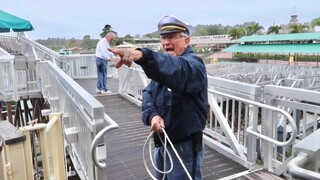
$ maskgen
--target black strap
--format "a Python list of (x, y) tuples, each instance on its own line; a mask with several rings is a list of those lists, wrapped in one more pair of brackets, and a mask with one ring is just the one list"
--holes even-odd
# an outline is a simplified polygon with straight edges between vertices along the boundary
[(192, 179), (194, 180), (195, 178), (196, 172), (197, 158), (197, 153), (199, 152), (194, 152), (193, 155), (193, 159), (192, 174)]
[(193, 158), (192, 175), (192, 179), (195, 179), (196, 173), (197, 160), (197, 156), (200, 151), (202, 151), (202, 139), (203, 133), (201, 132), (197, 132), (199, 133), (196, 133), (192, 135), (193, 139), (192, 144), (193, 142)]

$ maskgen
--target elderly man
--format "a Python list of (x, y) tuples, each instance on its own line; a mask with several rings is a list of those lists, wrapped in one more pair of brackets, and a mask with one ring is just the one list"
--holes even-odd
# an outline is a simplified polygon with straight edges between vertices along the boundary
[[(164, 161), (164, 148), (159, 139), (163, 136), (162, 129), (164, 129), (173, 143), (189, 173), (193, 179), (202, 179), (201, 168), (203, 158), (204, 148), (202, 140), (202, 132), (205, 127), (208, 109), (207, 90), (207, 77), (205, 65), (202, 59), (194, 54), (190, 45), (190, 37), (192, 33), (193, 27), (171, 15), (167, 15), (162, 18), (158, 24), (158, 28), (161, 38), (163, 52), (156, 52), (148, 48), (124, 50), (120, 49), (109, 49), (122, 58), (115, 67), (119, 67), (124, 64), (130, 67), (133, 61), (137, 64), (141, 66), (146, 74), (153, 81), (143, 90), (142, 109), (142, 120), (145, 125), (150, 125), (152, 130), (160, 134), (154, 136), (155, 144), (154, 159), (158, 169), (163, 170), (165, 161), (167, 171), (171, 166), (168, 159)], [(172, 148), (168, 147), (169, 152), (173, 155), (173, 170), (165, 176), (169, 180), (188, 179), (187, 174), (174, 154)], [(162, 179), (163, 174), (156, 172), (155, 175), (157, 179)]]
[(97, 75), (97, 84), (96, 93), (108, 94), (113, 92), (107, 88), (107, 74), (108, 62), (111, 60), (115, 59), (115, 57), (113, 53), (107, 50), (110, 48), (110, 44), (116, 36), (114, 32), (108, 32), (105, 36), (105, 37), (100, 40), (97, 44), (96, 49), (96, 54), (95, 52), (96, 57)]

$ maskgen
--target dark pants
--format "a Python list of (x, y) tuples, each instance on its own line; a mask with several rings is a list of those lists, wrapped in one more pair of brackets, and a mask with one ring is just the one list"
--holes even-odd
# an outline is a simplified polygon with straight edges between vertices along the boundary
[(97, 79), (98, 77), (97, 85), (97, 89), (106, 91), (108, 90), (107, 85), (107, 71), (108, 61), (98, 57), (96, 58), (97, 74)]
[[(193, 145), (192, 140), (190, 140), (180, 143), (174, 144), (174, 146), (178, 153), (184, 164), (188, 170), (189, 173), (192, 177), (193, 161), (194, 156), (193, 151)], [(169, 153), (171, 154), (173, 161), (173, 170), (167, 175), (166, 179), (169, 180), (187, 180), (189, 179), (186, 173), (180, 163), (175, 154), (170, 146), (169, 148), (168, 146)], [(164, 147), (156, 147), (155, 149), (154, 156), (154, 160), (156, 165), (158, 169), (163, 171), (164, 167)], [(197, 153), (196, 160), (196, 171), (194, 180), (201, 180), (202, 176), (201, 167), (203, 159), (205, 149), (204, 148), (204, 144), (202, 144), (202, 150)], [(171, 168), (170, 161), (167, 154), (166, 159), (166, 171), (170, 169)], [(158, 179), (162, 179), (163, 176), (164, 175), (156, 171), (154, 176)]]

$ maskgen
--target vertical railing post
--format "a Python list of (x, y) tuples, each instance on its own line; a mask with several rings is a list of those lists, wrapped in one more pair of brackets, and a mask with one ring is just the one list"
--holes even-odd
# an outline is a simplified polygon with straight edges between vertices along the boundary
[[(266, 109), (265, 119), (262, 119), (262, 131), (261, 133), (266, 136), (271, 138), (273, 137), (274, 121), (273, 122), (275, 114), (270, 110)], [(273, 145), (271, 142), (265, 141), (261, 143), (263, 143), (264, 162), (264, 168), (268, 170), (269, 172), (273, 172), (273, 167), (272, 163), (273, 159)], [(269, 94), (265, 94), (265, 104), (272, 106), (274, 105), (273, 100), (274, 102), (273, 96)]]
[[(245, 132), (248, 136), (247, 147), (247, 160), (252, 163), (255, 163), (257, 156), (257, 150), (258, 152), (257, 143), (257, 137), (249, 133)], [(257, 131), (258, 119), (258, 113), (259, 109), (257, 106), (249, 105), (249, 122), (248, 126), (253, 128), (254, 131)], [(256, 87), (253, 93), (249, 98), (256, 102), (259, 102), (261, 94), (260, 87), (257, 88)]]

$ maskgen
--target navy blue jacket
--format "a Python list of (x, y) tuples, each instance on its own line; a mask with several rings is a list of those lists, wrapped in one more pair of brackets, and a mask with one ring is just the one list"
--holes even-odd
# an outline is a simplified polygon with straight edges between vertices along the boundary
[(142, 120), (145, 125), (150, 125), (152, 119), (155, 115), (159, 115), (164, 119), (166, 131), (172, 141), (182, 139), (194, 133), (201, 132), (205, 127), (207, 116), (208, 105), (207, 92), (207, 75), (205, 66), (201, 58), (196, 56), (193, 52), (190, 46), (188, 46), (181, 56), (174, 56), (164, 53), (156, 52), (146, 48), (141, 49), (143, 56), (137, 63), (142, 67), (148, 78), (152, 79), (151, 83), (143, 90), (142, 109)]

